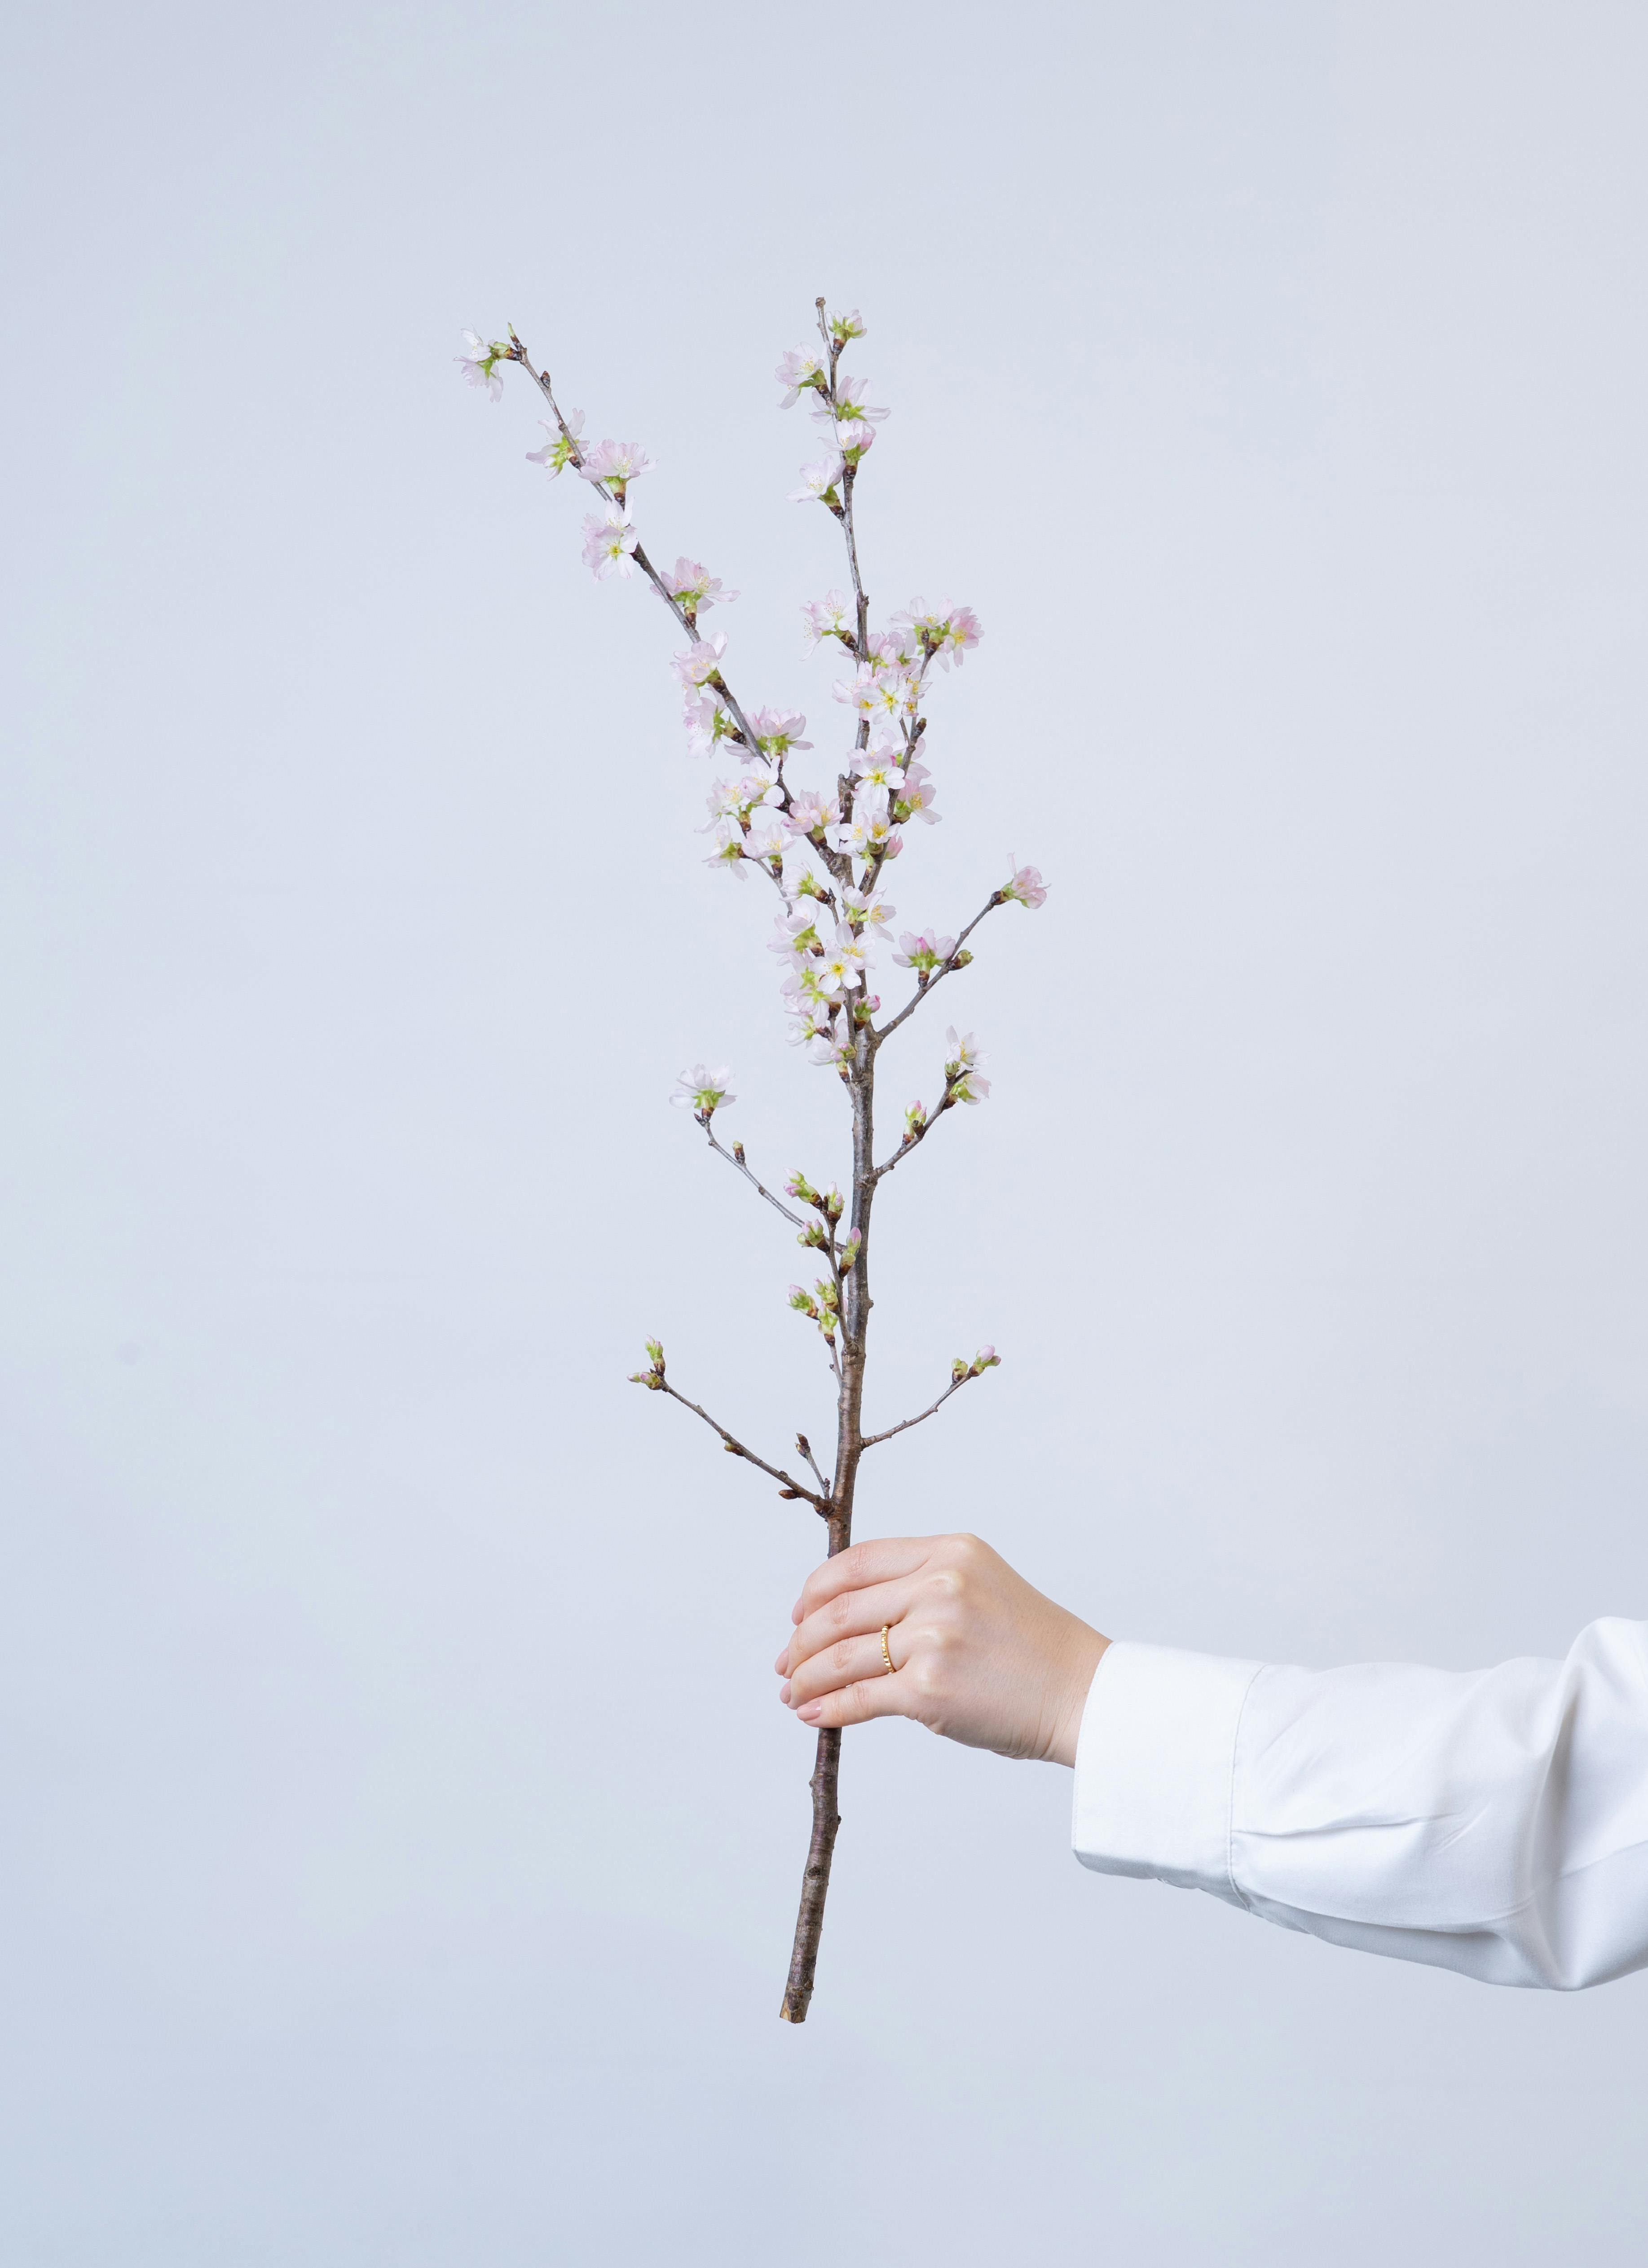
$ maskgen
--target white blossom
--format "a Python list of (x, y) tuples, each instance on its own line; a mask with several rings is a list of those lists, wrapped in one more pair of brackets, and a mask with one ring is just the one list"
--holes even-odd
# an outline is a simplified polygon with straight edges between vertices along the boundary
[(587, 516), (584, 521), (585, 541), (583, 556), (599, 580), (615, 575), (627, 579), (634, 573), (632, 554), (638, 538), (626, 505), (611, 504), (604, 514)]
[(717, 1108), (737, 1099), (730, 1090), (731, 1069), (725, 1065), (709, 1069), (700, 1063), (682, 1071), (669, 1099), (673, 1105), (688, 1108), (706, 1124)]
[(838, 589), (831, 589), (822, 600), (805, 603), (802, 608), (804, 618), (804, 652), (811, 653), (824, 638), (831, 637), (844, 640), (855, 636), (856, 609), (852, 598)]
[(803, 390), (822, 387), (827, 379), (827, 364), (817, 352), (807, 349), (785, 350), (775, 373), (777, 381), (788, 389), (780, 406), (783, 409), (792, 406)]
[(503, 383), (496, 370), (497, 360), (507, 356), (508, 349), (503, 342), (488, 342), (474, 331), (466, 329), (463, 333), (467, 351), (454, 358), (470, 385), (485, 388), (494, 401), (502, 398)]
[(542, 465), (553, 479), (571, 461), (584, 422), (584, 412), (574, 408), (565, 415), (566, 433), (548, 420), (539, 420), (549, 438), (539, 451), (526, 453), (526, 460)]
[(843, 471), (843, 461), (839, 453), (801, 467), (802, 485), (790, 493), (789, 500), (798, 502), (818, 500), (831, 503), (835, 501), (835, 484)]

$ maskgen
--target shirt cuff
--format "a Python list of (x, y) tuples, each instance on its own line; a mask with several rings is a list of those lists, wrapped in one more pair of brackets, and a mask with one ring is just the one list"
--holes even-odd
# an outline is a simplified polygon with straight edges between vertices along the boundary
[(1203, 1889), (1239, 1905), (1244, 1903), (1232, 1873), (1231, 1831), (1236, 1738), (1245, 1697), (1261, 1664), (1132, 1642), (1112, 1641), (1100, 1659), (1085, 1708), (1076, 1756), (1072, 1837), (1076, 1856), (1091, 1869)]

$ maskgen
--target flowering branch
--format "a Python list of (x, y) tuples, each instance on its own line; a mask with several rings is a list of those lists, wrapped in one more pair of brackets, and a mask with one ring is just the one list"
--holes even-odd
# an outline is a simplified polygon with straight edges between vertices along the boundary
[(981, 1350), (970, 1365), (958, 1358), (953, 1364), (951, 1382), (927, 1410), (881, 1432), (864, 1437), (861, 1447), (867, 1450), (925, 1421), (967, 1382), (982, 1375), (989, 1367), (998, 1366), (1000, 1359), (992, 1347), (988, 1345)]
[[(805, 788), (790, 777), (791, 760), (813, 747), (799, 712), (744, 704), (728, 682), (725, 634), (704, 634), (701, 616), (738, 597), (697, 562), (682, 556), (666, 571), (642, 547), (631, 505), (631, 485), (656, 468), (639, 443), (584, 440), (582, 411), (562, 412), (548, 373), (536, 368), (512, 328), (505, 342), (467, 335), (465, 376), (498, 400), (503, 364), (523, 368), (549, 411), (544, 446), (528, 453), (554, 479), (570, 467), (602, 506), (584, 520), (584, 558), (598, 579), (646, 578), (690, 641), (673, 659), (691, 751), (707, 755), (731, 750), (739, 777), (716, 782), (707, 799), (715, 847), (705, 863), (739, 876), (755, 865), (781, 895), (770, 948), (779, 958), (791, 1039), (840, 1083), (850, 1116), (850, 1173), (819, 1189), (797, 1172), (778, 1197), (749, 1169), (741, 1141), (723, 1142), (712, 1130), (716, 1112), (734, 1101), (727, 1069), (697, 1064), (682, 1072), (671, 1101), (690, 1108), (710, 1148), (738, 1170), (823, 1265), (812, 1287), (791, 1285), (788, 1303), (820, 1333), (836, 1388), (836, 1446), (828, 1482), (804, 1433), (796, 1441), (816, 1489), (769, 1464), (668, 1383), (657, 1341), (636, 1382), (680, 1402), (720, 1435), (725, 1449), (754, 1465), (825, 1518), (832, 1555), (850, 1543), (858, 1467), (864, 1449), (923, 1421), (968, 1380), (996, 1363), (993, 1348), (961, 1366), (932, 1408), (880, 1435), (863, 1434), (872, 1211), (879, 1183), (957, 1103), (978, 1104), (990, 1091), (973, 1036), (949, 1029), (943, 1093), (932, 1113), (912, 1102), (899, 1149), (879, 1167), (874, 1161), (876, 1069), (879, 1049), (938, 983), (973, 959), (966, 942), (986, 913), (1010, 900), (1039, 907), (1047, 894), (1035, 867), (1016, 867), (957, 938), (895, 930), (884, 884), (911, 824), (938, 824), (926, 705), (933, 668), (959, 669), (982, 634), (972, 608), (917, 600), (872, 632), (855, 532), (857, 485), (888, 410), (867, 403), (865, 380), (842, 375), (842, 355), (865, 329), (858, 313), (832, 314), (817, 301), (820, 348), (788, 351), (776, 371), (786, 409), (807, 394), (826, 453), (805, 467), (792, 501), (822, 503), (842, 528), (850, 592), (834, 589), (803, 607), (807, 652), (829, 644), (846, 656), (850, 674), (833, 689), (851, 719), (850, 744), (833, 762), (834, 787)], [(782, 2015), (802, 2022), (810, 2001), (836, 1830), (841, 1733), (820, 1734), (812, 1786), (813, 1819)], [(899, 936), (894, 964), (915, 971), (916, 995), (882, 1026), (872, 976), (879, 940)]]

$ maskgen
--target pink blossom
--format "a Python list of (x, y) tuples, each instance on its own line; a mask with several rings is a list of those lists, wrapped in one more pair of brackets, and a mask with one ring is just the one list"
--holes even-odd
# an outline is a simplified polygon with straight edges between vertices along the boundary
[(939, 664), (947, 669), (953, 660), (958, 668), (963, 664), (966, 651), (977, 645), (982, 630), (972, 608), (960, 606), (949, 615), (938, 651)]
[(688, 692), (683, 707), (683, 723), (688, 731), (689, 754), (706, 755), (711, 753), (719, 741), (730, 735), (733, 728), (731, 717), (713, 694), (700, 694), (694, 690)]
[(730, 604), (739, 597), (739, 593), (724, 589), (721, 579), (710, 576), (703, 565), (684, 556), (678, 557), (673, 571), (666, 573), (662, 578), (667, 593), (694, 614), (706, 610), (718, 601)]
[(828, 326), (832, 338), (842, 345), (865, 335), (865, 327), (857, 310), (846, 314), (832, 314), (828, 319)]
[(828, 1016), (810, 1009), (791, 1019), (790, 1027), (786, 1036), (791, 1045), (804, 1045), (820, 1036), (828, 1037), (832, 1027)]
[(812, 415), (815, 422), (822, 423), (866, 421), (881, 422), (890, 414), (887, 409), (870, 407), (864, 401), (868, 382), (864, 378), (838, 381), (834, 409), (825, 401), (814, 406)]
[[(706, 800), (711, 817), (711, 824), (723, 818), (736, 818), (742, 823), (772, 791), (773, 783), (769, 777), (756, 774), (746, 777), (733, 784), (717, 779)], [(707, 827), (698, 831), (709, 833), (712, 828)]]
[(718, 671), (721, 659), (726, 649), (727, 641), (725, 633), (716, 633), (710, 638), (695, 640), (688, 648), (676, 652), (672, 664), (683, 688), (691, 688), (703, 685)]
[(814, 791), (803, 791), (793, 794), (784, 820), (794, 836), (816, 836), (839, 823), (840, 813), (836, 799)]
[(949, 1095), (956, 1101), (974, 1104), (986, 1098), (990, 1091), (990, 1081), (981, 1075), (985, 1057), (975, 1044), (973, 1034), (960, 1034), (953, 1026), (946, 1030), (947, 1055), (945, 1067)]
[(816, 500), (832, 504), (836, 503), (835, 484), (843, 471), (843, 460), (838, 453), (800, 468), (803, 485), (790, 493), (789, 500), (798, 502)]
[(906, 772), (898, 760), (902, 752), (902, 743), (896, 739), (882, 737), (864, 749), (854, 751), (851, 762), (851, 771), (865, 783), (877, 786), (890, 795), (905, 785)]
[(817, 963), (814, 972), (820, 989), (827, 992), (850, 990), (862, 983), (865, 966), (864, 947), (850, 924), (843, 923), (837, 927), (834, 942), (827, 946), (822, 957)]
[(725, 1065), (709, 1069), (700, 1063), (682, 1071), (669, 1099), (673, 1105), (691, 1108), (702, 1123), (707, 1123), (717, 1108), (737, 1099), (730, 1090), (731, 1068)]
[(844, 1067), (851, 1059), (852, 1049), (850, 1041), (830, 1035), (815, 1037), (807, 1047), (808, 1060), (818, 1065)]
[(776, 918), (774, 938), (769, 941), (768, 950), (786, 957), (794, 968), (801, 967), (808, 957), (823, 951), (824, 941), (819, 932), (818, 923), (823, 916), (816, 902), (803, 901)]
[(632, 554), (638, 538), (626, 506), (613, 504), (603, 515), (590, 515), (584, 520), (585, 541), (582, 557), (599, 580), (615, 575), (627, 579), (634, 573)]
[(919, 637), (925, 650), (934, 654), (946, 670), (953, 660), (959, 668), (967, 651), (976, 645), (982, 634), (976, 614), (968, 607), (954, 607), (946, 600), (931, 610), (919, 597), (913, 599), (909, 608), (894, 616), (894, 622), (909, 626)]
[(949, 960), (956, 946), (956, 938), (939, 936), (932, 932), (924, 931), (917, 933), (904, 932), (899, 939), (899, 949), (892, 955), (895, 964), (929, 975)]
[(903, 787), (896, 800), (895, 815), (901, 821), (916, 815), (926, 824), (938, 823), (942, 817), (933, 807), (936, 794), (928, 768), (918, 762), (913, 762), (907, 767)]
[(854, 888), (847, 888), (842, 892), (842, 901), (849, 921), (864, 934), (876, 934), (887, 930), (890, 933), (889, 925), (896, 912), (896, 908), (885, 901), (878, 892), (865, 892)]
[(785, 350), (775, 372), (778, 383), (788, 389), (780, 406), (784, 409), (792, 406), (803, 390), (821, 387), (826, 381), (826, 364), (817, 352), (806, 349)]
[(715, 831), (716, 849), (704, 862), (715, 867), (730, 870), (741, 880), (744, 877), (744, 869), (747, 863), (743, 830), (735, 820), (723, 819), (717, 826)]
[(879, 634), (872, 640), (867, 658), (877, 671), (892, 671), (918, 678), (925, 666), (926, 656), (918, 638), (909, 634), (887, 631)]
[(844, 640), (853, 637), (856, 612), (853, 600), (840, 590), (831, 589), (823, 600), (804, 603), (805, 639), (804, 652), (811, 653), (824, 638), (831, 637)]
[(850, 422), (843, 420), (835, 425), (835, 442), (847, 466), (856, 466), (867, 453), (877, 438), (874, 425), (861, 420)]
[(826, 838), (829, 848), (866, 862), (896, 856), (902, 846), (901, 838), (894, 832), (884, 804), (856, 802), (852, 819), (832, 827)]
[(758, 745), (770, 757), (779, 762), (793, 749), (809, 749), (813, 744), (798, 737), (805, 730), (806, 719), (803, 714), (763, 707), (754, 712), (748, 721)]
[(834, 688), (834, 696), (872, 721), (896, 725), (915, 716), (921, 691), (916, 681), (897, 673), (879, 672), (871, 665), (863, 665), (850, 681), (838, 681)]
[(827, 986), (822, 983), (814, 964), (811, 961), (793, 970), (781, 986), (780, 990), (791, 1016), (813, 1015), (828, 1020), (838, 1006), (837, 988)]
[(908, 1140), (927, 1125), (928, 1114), (924, 1104), (918, 1097), (907, 1106), (904, 1115)]
[(655, 468), (655, 462), (640, 444), (604, 439), (585, 453), (579, 469), (581, 477), (592, 482), (612, 481), (622, 500), (629, 482)]
[(752, 831), (746, 843), (746, 856), (751, 859), (765, 861), (782, 858), (790, 839), (781, 824), (775, 821), (762, 829)]
[(1039, 908), (1045, 902), (1048, 889), (1036, 866), (1027, 865), (1014, 869), (1008, 884), (1004, 887), (1001, 894), (1004, 900), (1019, 902), (1032, 909)]
[(538, 451), (526, 453), (526, 460), (544, 465), (551, 478), (555, 477), (571, 460), (584, 422), (584, 413), (577, 409), (567, 412), (565, 419), (566, 433), (548, 421), (540, 420), (548, 438), (544, 446)]
[(474, 331), (466, 329), (463, 334), (467, 351), (454, 358), (470, 385), (485, 388), (494, 401), (502, 398), (503, 384), (495, 369), (497, 360), (507, 356), (509, 349), (501, 342), (488, 342)]

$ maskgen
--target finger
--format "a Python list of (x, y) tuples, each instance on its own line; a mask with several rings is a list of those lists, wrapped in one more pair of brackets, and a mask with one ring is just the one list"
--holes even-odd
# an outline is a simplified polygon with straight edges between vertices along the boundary
[(793, 1633), (785, 1659), (785, 1674), (792, 1674), (798, 1665), (837, 1639), (853, 1638), (899, 1622), (909, 1613), (921, 1594), (925, 1578), (919, 1572), (901, 1579), (842, 1593), (807, 1616)]
[(882, 1675), (857, 1682), (806, 1704), (796, 1712), (799, 1720), (823, 1730), (868, 1721), (874, 1718), (912, 1714), (906, 1705), (910, 1696), (903, 1677)]
[[(798, 1705), (860, 1680), (889, 1675), (879, 1628), (875, 1633), (847, 1638), (829, 1645), (797, 1668), (789, 1680), (792, 1705)], [(888, 1639), (894, 1671), (902, 1665), (906, 1649), (901, 1645), (894, 1646), (895, 1632), (889, 1631)]]
[(882, 1538), (851, 1546), (823, 1563), (807, 1579), (791, 1619), (798, 1623), (839, 1594), (872, 1582), (888, 1580), (916, 1571), (925, 1561), (936, 1538)]

